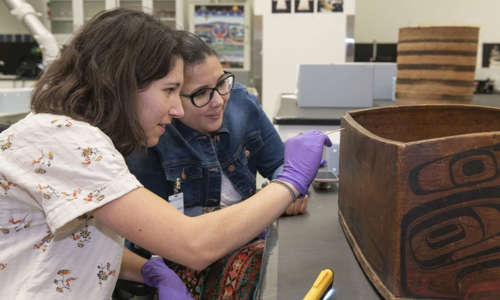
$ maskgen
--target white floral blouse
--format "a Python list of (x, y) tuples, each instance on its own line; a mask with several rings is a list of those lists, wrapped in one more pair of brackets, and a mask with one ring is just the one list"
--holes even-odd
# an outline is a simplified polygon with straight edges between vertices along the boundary
[(137, 179), (130, 173), (122, 156), (115, 148), (111, 140), (101, 130), (84, 122), (53, 114), (30, 114), (0, 134), (0, 283), (0, 299), (110, 299), (118, 276), (122, 256), (123, 238), (96, 222), (89, 212), (141, 186)]

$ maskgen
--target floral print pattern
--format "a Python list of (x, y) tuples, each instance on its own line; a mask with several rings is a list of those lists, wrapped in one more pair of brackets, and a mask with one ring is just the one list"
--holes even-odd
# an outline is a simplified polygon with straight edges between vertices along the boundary
[(54, 234), (51, 233), (50, 230), (47, 230), (47, 235), (44, 237), (43, 237), (41, 241), (37, 243), (32, 247), (35, 249), (39, 249), (43, 252), (45, 252), (47, 250), (48, 246), (53, 239), (54, 238)]
[(8, 234), (11, 233), (11, 230), (15, 230), (13, 231), (16, 232), (21, 231), (21, 230), (30, 228), (32, 222), (31, 217), (30, 215), (27, 215), (20, 219), (12, 217), (10, 217), (8, 221), (9, 225), (5, 227), (0, 227), (0, 231), (4, 233), (4, 234)]
[(0, 148), (3, 152), (4, 151), (8, 149), (11, 148), (12, 144), (12, 140), (14, 136), (14, 134), (11, 134), (7, 136), (7, 139), (3, 140), (0, 139)]
[(52, 152), (47, 152), (49, 153), (45, 154), (42, 152), (41, 156), (33, 160), (32, 165), (33, 165), (35, 169), (34, 168), (35, 173), (40, 174), (45, 174), (46, 172), (46, 168), (50, 167), (54, 158)]
[(37, 186), (39, 191), (43, 192), (42, 193), (43, 198), (47, 200), (51, 200), (50, 199), (59, 197), (59, 193), (52, 187), (49, 185), (41, 186), (43, 185), (39, 184)]
[(85, 215), (78, 218), (81, 220), (83, 220), (84, 224), (82, 229), (80, 231), (72, 233), (73, 240), (77, 242), (76, 243), (77, 247), (82, 248), (86, 245), (85, 244), (90, 242), (91, 240), (91, 232), (89, 231), (89, 227), (88, 223), (93, 217), (86, 214)]
[(80, 193), (81, 195), (82, 189), (80, 188), (76, 188), (72, 193), (62, 192), (62, 195), (65, 196), (67, 201), (69, 201), (69, 202), (79, 198)]
[[(109, 138), (97, 128), (87, 123), (49, 114), (34, 113), (10, 127), (0, 135), (0, 274), (10, 277), (9, 284), (0, 288), (0, 299), (14, 299), (24, 291), (41, 291), (37, 298), (46, 299), (66, 298), (83, 299), (103, 299), (111, 293), (118, 276), (123, 238), (103, 226), (89, 212), (108, 199), (114, 199), (142, 185), (129, 172), (122, 155), (117, 151)], [(26, 273), (26, 265), (32, 266), (34, 273)]]
[(101, 188), (99, 188), (94, 191), (89, 193), (86, 197), (83, 198), (83, 200), (90, 202), (94, 201), (98, 202), (104, 199), (105, 195), (101, 192), (106, 188), (103, 187)]
[(101, 160), (102, 160), (103, 157), (102, 156), (97, 148), (88, 147), (84, 148), (78, 147), (80, 148), (76, 148), (81, 151), (81, 156), (83, 156), (84, 160), (83, 159), (82, 164), (86, 165), (90, 165), (92, 162), (93, 161), (97, 162)]
[(0, 193), (3, 189), (3, 194), (6, 195), (7, 195), (8, 191), (13, 187), (16, 187), (17, 185), (7, 179), (4, 175), (0, 175)]
[(64, 290), (71, 290), (71, 281), (73, 281), (77, 279), (78, 278), (74, 277), (67, 276), (71, 274), (71, 270), (67, 269), (61, 269), (57, 272), (57, 276), (54, 280), (54, 284), (56, 285), (56, 291), (63, 294)]
[(53, 120), (50, 122), (55, 125), (57, 128), (66, 127), (71, 127), (73, 125), (71, 121), (67, 119), (63, 120), (57, 119)]
[(101, 264), (97, 266), (98, 270), (97, 276), (99, 281), (99, 285), (102, 285), (104, 281), (109, 280), (107, 279), (111, 276), (113, 276), (116, 274), (116, 270), (115, 269), (111, 269), (111, 265), (109, 262), (105, 264)]
[(104, 199), (105, 195), (103, 194), (103, 190), (105, 190), (105, 187), (100, 187), (88, 193), (84, 197), (82, 194), (82, 189), (78, 188), (71, 192), (63, 192), (59, 193), (59, 192), (49, 185), (44, 185), (38, 184), (37, 186), (39, 191), (41, 191), (44, 199), (49, 200), (55, 198), (64, 197), (66, 201), (72, 202), (77, 199), (81, 199), (87, 202), (98, 202)]

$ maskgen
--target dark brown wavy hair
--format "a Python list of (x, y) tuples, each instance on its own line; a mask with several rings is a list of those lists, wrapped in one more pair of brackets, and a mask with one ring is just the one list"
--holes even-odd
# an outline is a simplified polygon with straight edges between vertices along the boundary
[(124, 9), (116, 9), (103, 12), (95, 16), (80, 29), (68, 45), (64, 46), (58, 58), (51, 63), (38, 82), (33, 93), (31, 104), (32, 111), (36, 113), (49, 113), (65, 115), (75, 119), (85, 121), (99, 128), (110, 137), (117, 149), (125, 156), (146, 143), (145, 134), (139, 123), (137, 115), (137, 93), (149, 86), (152, 82), (165, 76), (169, 73), (177, 59), (181, 58), (178, 48), (178, 44), (174, 31), (151, 16), (141, 12)]
[(176, 34), (180, 44), (179, 47), (185, 65), (194, 65), (203, 63), (207, 57), (212, 56), (217, 56), (217, 52), (203, 41), (200, 37), (195, 34), (188, 31), (184, 31), (178, 30)]

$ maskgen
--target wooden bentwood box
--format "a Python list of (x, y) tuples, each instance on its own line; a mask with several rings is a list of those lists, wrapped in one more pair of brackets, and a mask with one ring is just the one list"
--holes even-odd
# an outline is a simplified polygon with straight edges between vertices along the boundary
[(418, 105), (375, 108), (353, 111), (346, 114), (341, 123), (342, 130), (340, 143), (339, 220), (353, 251), (368, 277), (385, 299), (411, 299), (415, 298), (450, 299), (500, 299), (500, 109), (473, 105)]

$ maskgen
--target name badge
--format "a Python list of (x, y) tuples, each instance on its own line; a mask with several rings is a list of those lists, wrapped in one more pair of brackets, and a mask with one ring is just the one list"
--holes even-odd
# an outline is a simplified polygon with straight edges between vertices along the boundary
[(168, 199), (169, 203), (171, 204), (178, 210), (182, 213), (184, 214), (184, 207), (183, 194), (182, 192), (169, 196)]

